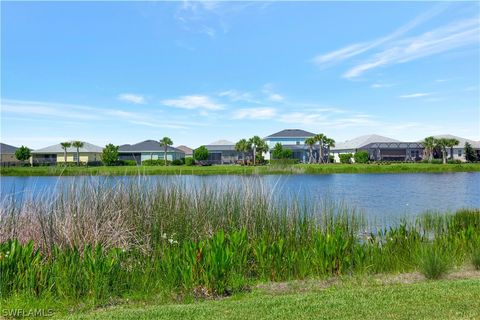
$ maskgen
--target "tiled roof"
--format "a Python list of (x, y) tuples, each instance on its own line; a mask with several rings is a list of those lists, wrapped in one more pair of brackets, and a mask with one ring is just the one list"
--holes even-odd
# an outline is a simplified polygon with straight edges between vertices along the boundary
[[(131, 145), (129, 144), (121, 145), (119, 149), (119, 152), (160, 152), (164, 151), (164, 147), (161, 147), (159, 141), (153, 140), (147, 140)], [(184, 153), (182, 150), (169, 146), (168, 145), (167, 152), (173, 152)]]
[(0, 154), (14, 154), (18, 148), (17, 147), (2, 143), (0, 143)]
[(453, 148), (464, 148), (466, 142), (469, 142), (472, 146), (474, 148), (480, 148), (480, 141), (476, 141), (468, 139), (462, 137), (456, 136), (450, 134), (446, 134), (442, 135), (437, 135), (433, 137), (438, 139), (441, 138), (453, 139), (452, 138), (459, 140), (459, 144)]
[(234, 145), (234, 143), (230, 141), (226, 140), (219, 140), (217, 141), (212, 142), (208, 145)]
[(265, 138), (265, 139), (272, 138), (306, 138), (310, 137), (315, 136), (315, 134), (304, 130), (298, 129), (286, 129), (270, 135)]
[(188, 147), (184, 145), (180, 145), (182, 146), (177, 146), (176, 149), (178, 149), (182, 151), (186, 154), (193, 154), (193, 149)]
[(359, 137), (343, 142), (337, 142), (335, 147), (332, 148), (332, 150), (356, 149), (358, 149), (372, 143), (391, 142), (399, 142), (399, 140), (374, 134), (370, 134), (370, 135), (359, 136)]
[[(34, 154), (48, 154), (63, 153), (64, 151), (59, 143), (55, 145), (49, 146), (44, 148), (33, 151), (31, 152)], [(79, 152), (82, 153), (101, 153), (103, 150), (103, 148), (99, 146), (91, 144), (87, 142), (84, 142), (84, 146), (81, 148), (79, 148)], [(70, 153), (75, 152), (78, 150), (74, 147), (70, 147), (66, 150)]]

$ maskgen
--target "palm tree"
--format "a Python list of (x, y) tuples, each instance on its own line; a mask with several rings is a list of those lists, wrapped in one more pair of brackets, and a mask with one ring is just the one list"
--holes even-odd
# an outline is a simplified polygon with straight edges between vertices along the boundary
[(173, 145), (173, 141), (168, 137), (164, 137), (160, 141), (159, 140), (160, 146), (164, 148), (164, 158), (165, 166), (167, 166), (167, 157), (168, 147), (172, 145)]
[(240, 139), (235, 145), (235, 150), (242, 153), (243, 162), (244, 164), (246, 163), (245, 154), (250, 150), (250, 146), (247, 140), (245, 139)]
[(322, 163), (324, 162), (324, 154), (323, 156), (324, 148), (324, 144), (326, 136), (323, 134), (321, 133), (314, 136), (314, 137), (319, 143), (320, 154), (319, 157), (319, 162)]
[(269, 148), (266, 142), (258, 136), (254, 136), (248, 140), (248, 145), (252, 147), (253, 151), (254, 166), (256, 162), (256, 154), (257, 152), (261, 154), (266, 152), (270, 149)]
[(449, 139), (445, 138), (441, 138), (436, 140), (438, 148), (439, 147), (440, 147), (442, 154), (442, 160), (443, 164), (446, 164), (447, 152), (447, 147), (451, 146), (450, 145), (450, 143)]
[(314, 137), (310, 137), (306, 139), (305, 140), (304, 144), (308, 145), (309, 151), (309, 158), (308, 162), (309, 164), (313, 163), (314, 159), (313, 154), (313, 147), (317, 142), (317, 141)]
[(447, 147), (451, 148), (450, 149), (450, 157), (452, 161), (453, 159), (453, 147), (459, 145), (460, 142), (456, 139), (455, 138), (451, 138), (449, 139), (448, 140)]
[(432, 136), (428, 136), (430, 137), (426, 137), (422, 142), (422, 144), (424, 148), (424, 153), (425, 157), (428, 157), (428, 161), (432, 161), (433, 157), (433, 152), (435, 148), (437, 145), (437, 139), (436, 139)]
[(76, 148), (77, 159), (76, 164), (77, 162), (77, 166), (79, 166), (79, 149), (83, 147), (84, 146), (84, 142), (80, 141), (73, 141), (72, 144), (72, 146)]
[(70, 142), (61, 142), (60, 144), (62, 148), (64, 151), (64, 164), (68, 163), (67, 162), (67, 148), (71, 147), (72, 145), (72, 143)]
[(325, 144), (327, 148), (327, 163), (329, 163), (329, 161), (330, 151), (331, 147), (335, 147), (335, 140), (331, 138), (326, 137), (325, 140)]

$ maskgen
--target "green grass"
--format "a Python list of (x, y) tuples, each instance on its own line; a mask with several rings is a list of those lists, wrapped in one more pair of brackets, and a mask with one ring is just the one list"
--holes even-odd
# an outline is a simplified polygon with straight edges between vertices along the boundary
[(343, 173), (405, 173), (428, 172), (476, 172), (480, 171), (480, 163), (445, 164), (411, 163), (392, 163), (388, 164), (329, 164), (325, 165), (315, 164), (301, 164), (285, 166), (251, 166), (229, 165), (199, 166), (143, 166), (137, 167), (133, 166), (101, 167), (19, 167), (4, 167), (0, 168), (0, 174), (7, 176), (58, 176), (63, 175), (67, 176), (78, 175), (151, 175), (170, 174), (174, 175), (187, 174), (203, 175), (222, 174), (235, 174), (239, 175), (262, 174), (320, 174)]
[(67, 316), (68, 319), (218, 319), (401, 319), (480, 319), (480, 280), (445, 280), (424, 282), (409, 284), (397, 284), (383, 285), (377, 284), (361, 285), (355, 284), (338, 286), (322, 290), (313, 290), (284, 294), (272, 294), (259, 292), (213, 301), (209, 301), (187, 304), (143, 305), (115, 307), (83, 314)]

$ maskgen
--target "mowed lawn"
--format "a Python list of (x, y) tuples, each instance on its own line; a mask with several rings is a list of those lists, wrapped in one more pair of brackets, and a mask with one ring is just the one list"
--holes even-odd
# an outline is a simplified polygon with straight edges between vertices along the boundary
[(310, 289), (304, 290), (297, 288), (294, 292), (278, 293), (258, 289), (252, 293), (248, 293), (218, 300), (212, 300), (187, 304), (176, 304), (116, 307), (68, 317), (70, 319), (211, 319), (397, 319), (480, 319), (480, 279), (469, 279), (467, 280), (454, 280), (424, 281), (416, 283), (375, 284), (344, 284), (323, 289)]
[(197, 166), (117, 166), (108, 167), (106, 166), (94, 167), (59, 167), (4, 167), (0, 168), (0, 174), (6, 176), (61, 176), (84, 175), (157, 175), (168, 174), (172, 175), (193, 174), (197, 175), (230, 174), (244, 175), (259, 174), (320, 174), (343, 173), (406, 173), (429, 172), (476, 172), (480, 171), (480, 163), (446, 164), (410, 163), (391, 163), (387, 164), (302, 164), (283, 166), (251, 166), (229, 165)]

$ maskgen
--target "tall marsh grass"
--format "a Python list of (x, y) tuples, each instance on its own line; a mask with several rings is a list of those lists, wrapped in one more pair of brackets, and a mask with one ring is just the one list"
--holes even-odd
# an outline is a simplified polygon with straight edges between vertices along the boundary
[(11, 297), (25, 296), (31, 299), (50, 297), (66, 301), (91, 301), (98, 303), (131, 295), (208, 296), (225, 295), (248, 289), (251, 284), (260, 281), (278, 281), (359, 273), (400, 272), (415, 270), (422, 266), (420, 258), (427, 248), (441, 249), (449, 264), (461, 264), (470, 259), (480, 246), (480, 210), (462, 210), (454, 214), (431, 214), (389, 228), (371, 229), (361, 214), (341, 204), (324, 201), (308, 206), (306, 201), (285, 201), (259, 183), (194, 187), (174, 183), (168, 188), (145, 182), (140, 176), (136, 183), (112, 182), (85, 183), (62, 188), (60, 192), (36, 198), (26, 198), (4, 197), (0, 208), (0, 300), (6, 301)]

